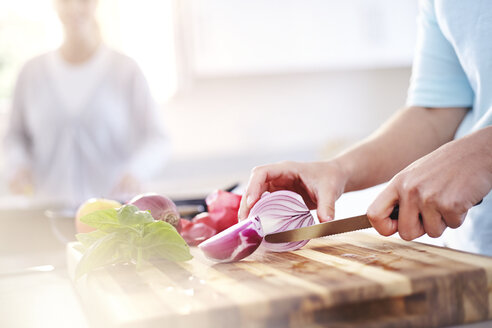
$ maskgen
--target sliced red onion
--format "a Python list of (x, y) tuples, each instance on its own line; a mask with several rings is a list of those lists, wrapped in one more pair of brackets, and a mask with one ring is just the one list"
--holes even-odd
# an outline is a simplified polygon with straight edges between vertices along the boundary
[(238, 261), (252, 254), (259, 246), (263, 239), (263, 231), (258, 217), (251, 217), (242, 221), (241, 221), (216, 235), (203, 242), (198, 246), (209, 259), (220, 262), (231, 262)]
[[(283, 190), (270, 193), (264, 193), (261, 198), (252, 208), (249, 215), (251, 217), (259, 217), (263, 229), (264, 235), (303, 227), (313, 225), (315, 221), (308, 208), (305, 204), (301, 196), (291, 191)], [(283, 243), (269, 243), (264, 241), (262, 246), (271, 251), (280, 252), (296, 250), (307, 244), (309, 240)]]

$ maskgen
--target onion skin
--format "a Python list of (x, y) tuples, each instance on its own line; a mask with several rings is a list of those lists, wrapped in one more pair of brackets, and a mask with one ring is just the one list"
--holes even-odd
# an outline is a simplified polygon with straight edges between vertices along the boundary
[[(253, 207), (250, 212), (250, 217), (259, 217), (263, 229), (264, 235), (279, 232), (312, 225), (316, 222), (305, 204), (301, 196), (294, 192), (285, 190), (268, 193), (266, 191)], [(307, 244), (309, 240), (284, 243), (268, 243), (265, 240), (261, 246), (270, 251), (279, 252), (290, 251), (298, 249)]]
[(129, 204), (134, 205), (143, 211), (149, 211), (155, 220), (159, 220), (167, 222), (175, 227), (179, 232), (181, 228), (180, 216), (176, 206), (173, 201), (168, 198), (164, 196), (153, 193), (148, 193), (146, 194), (139, 195), (130, 200)]
[(198, 247), (202, 250), (206, 257), (214, 261), (221, 262), (233, 262), (238, 261), (252, 254), (259, 246), (263, 240), (263, 231), (258, 217), (253, 217), (242, 221), (232, 226), (216, 235), (201, 243)]

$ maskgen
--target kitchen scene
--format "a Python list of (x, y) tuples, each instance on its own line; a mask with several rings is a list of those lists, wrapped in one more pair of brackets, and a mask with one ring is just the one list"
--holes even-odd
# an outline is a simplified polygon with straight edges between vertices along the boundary
[(0, 327), (456, 327), (477, 328), (492, 327), (492, 148), (492, 106), (489, 34), (492, 23), (492, 2), (445, 0), (307, 0), (303, 1), (257, 0), (21, 0), (0, 2)]

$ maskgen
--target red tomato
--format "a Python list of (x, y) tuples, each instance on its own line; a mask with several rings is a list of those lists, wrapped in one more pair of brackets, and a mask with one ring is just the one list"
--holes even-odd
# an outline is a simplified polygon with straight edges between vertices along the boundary
[(179, 224), (181, 228), (180, 231), (181, 233), (189, 229), (193, 224), (190, 220), (184, 219), (180, 219)]
[(236, 194), (220, 190), (216, 190), (208, 196), (207, 195), (206, 201), (210, 218), (214, 222), (213, 226), (216, 228), (217, 232), (222, 231), (235, 224), (238, 222), (237, 212), (238, 212), (241, 199), (241, 195)]
[(216, 222), (213, 220), (208, 212), (203, 212), (198, 214), (192, 219), (193, 224), (194, 223), (203, 223), (217, 230)]
[(206, 202), (209, 212), (212, 212), (218, 209), (226, 208), (234, 208), (238, 210), (240, 205), (241, 199), (241, 195), (236, 194), (221, 190), (217, 190), (209, 194), (206, 198)]
[(192, 223), (190, 227), (186, 230), (182, 230), (182, 236), (185, 241), (191, 246), (196, 246), (202, 242), (215, 235), (217, 231), (209, 226), (203, 223), (197, 222), (199, 223)]

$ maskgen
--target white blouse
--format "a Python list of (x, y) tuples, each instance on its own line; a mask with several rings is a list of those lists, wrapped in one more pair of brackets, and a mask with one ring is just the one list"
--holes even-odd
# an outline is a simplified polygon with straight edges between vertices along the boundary
[(5, 152), (7, 164), (7, 177), (11, 177), (18, 168), (26, 167), (32, 170), (34, 178), (34, 187), (37, 195), (75, 206), (89, 197), (107, 197), (124, 174), (130, 173), (144, 182), (155, 177), (161, 172), (170, 152), (170, 145), (164, 133), (163, 125), (156, 106), (151, 96), (147, 82), (137, 64), (130, 58), (102, 45), (91, 59), (80, 65), (72, 65), (65, 62), (57, 51), (44, 54), (29, 61), (23, 68), (19, 76), (15, 90), (9, 128), (5, 140)]

